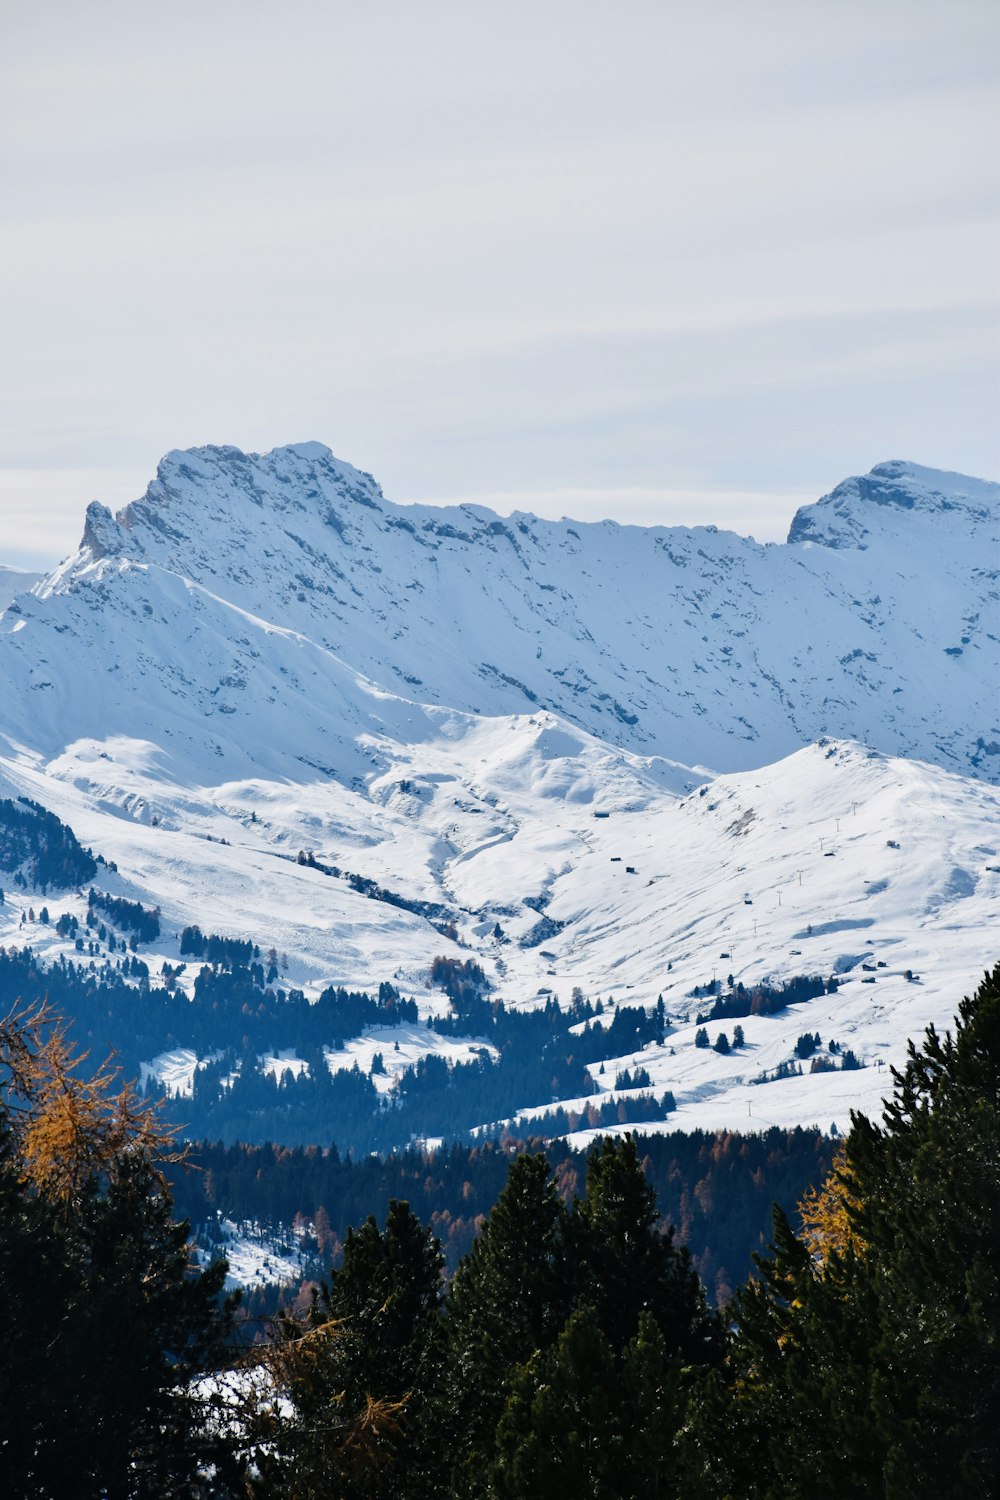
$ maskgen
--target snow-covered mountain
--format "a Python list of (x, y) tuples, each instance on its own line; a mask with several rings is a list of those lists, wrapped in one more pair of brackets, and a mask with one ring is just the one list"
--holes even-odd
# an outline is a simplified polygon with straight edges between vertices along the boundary
[[(675, 1125), (735, 1125), (750, 1118), (845, 1123), (850, 1104), (874, 1104), (883, 1086), (878, 1068), (750, 1083), (788, 1058), (794, 1031), (831, 1029), (867, 1061), (893, 1061), (929, 1019), (942, 1023), (1000, 946), (1000, 640), (1000, 486), (895, 461), (845, 483), (795, 517), (786, 545), (764, 545), (714, 529), (620, 527), (499, 517), (480, 507), (398, 506), (318, 443), (255, 456), (217, 447), (167, 455), (146, 495), (115, 516), (91, 504), (79, 552), (0, 615), (0, 796), (27, 795), (49, 807), (118, 866), (120, 891), (163, 907), (162, 958), (174, 961), (182, 925), (253, 937), (289, 954), (289, 979), (314, 994), (331, 981), (370, 988), (389, 978), (430, 1012), (445, 1002), (427, 986), (434, 954), (475, 957), (510, 1004), (536, 1003), (554, 990), (652, 1004), (662, 992), (676, 1030), (642, 1065), (679, 1100)], [(714, 974), (746, 980), (838, 971), (842, 989), (791, 1015), (748, 1018), (741, 1058), (693, 1048), (694, 989)], [(0, 942), (17, 940), (28, 891), (0, 907)], [(68, 946), (50, 929), (30, 938), (53, 959)], [(370, 898), (365, 879), (401, 895), (410, 908)], [(295, 861), (299, 849), (343, 873), (336, 879)]]
[(0, 658), (0, 677), (10, 688), (2, 728), (51, 757), (76, 738), (149, 737), (162, 747), (175, 770), (200, 775), (221, 758), (229, 771), (315, 760), (343, 781), (369, 769), (348, 746), (362, 730), (415, 738), (404, 729), (413, 704), (490, 715), (548, 709), (613, 746), (727, 772), (765, 765), (828, 733), (994, 780), (1000, 779), (998, 600), (1000, 596), (1000, 486), (894, 462), (798, 512), (787, 545), (766, 545), (712, 528), (646, 528), (500, 517), (478, 506), (439, 508), (391, 505), (373, 481), (312, 443), (254, 456), (224, 447), (169, 454), (145, 496), (114, 517), (96, 502), (89, 507), (81, 550), (9, 613)]

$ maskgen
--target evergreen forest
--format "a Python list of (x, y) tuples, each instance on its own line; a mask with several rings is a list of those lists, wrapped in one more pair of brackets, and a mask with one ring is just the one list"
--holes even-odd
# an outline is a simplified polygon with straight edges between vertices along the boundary
[[(159, 926), (156, 912), (91, 889), (87, 923), (45, 910), (42, 917), (74, 940), (78, 957), (44, 965), (30, 947), (0, 948), (0, 1008), (45, 1000), (74, 1024), (74, 1036), (97, 1057), (114, 1051), (127, 1075), (138, 1078), (151, 1058), (182, 1047), (203, 1059), (194, 1072), (192, 1096), (170, 1104), (188, 1139), (308, 1145), (317, 1142), (356, 1152), (404, 1149), (415, 1138), (461, 1139), (486, 1122), (515, 1120), (527, 1101), (551, 1098), (554, 1106), (530, 1124), (534, 1135), (556, 1137), (578, 1129), (666, 1120), (676, 1107), (671, 1090), (654, 1091), (641, 1067), (613, 1072), (616, 1094), (599, 1098), (588, 1065), (609, 1063), (670, 1037), (671, 1020), (661, 1000), (652, 1007), (591, 1000), (577, 992), (565, 1006), (553, 995), (535, 1010), (516, 1010), (489, 994), (478, 966), (437, 958), (433, 976), (449, 996), (450, 1010), (430, 1023), (434, 1032), (469, 1041), (467, 1059), (449, 1060), (430, 1051), (400, 1071), (390, 1091), (379, 1090), (373, 1072), (342, 1064), (332, 1073), (326, 1055), (374, 1028), (384, 1028), (387, 1050), (419, 1022), (416, 1003), (385, 981), (374, 995), (329, 985), (315, 1000), (278, 982), (277, 955), (250, 942), (184, 929), (181, 952), (201, 958), (188, 992), (179, 981), (188, 965), (162, 964), (157, 976), (141, 956), (140, 943)], [(704, 987), (715, 999), (704, 1019), (776, 1012), (836, 988), (835, 978), (798, 976), (783, 983)], [(302, 1069), (268, 1068), (265, 1060), (286, 1051), (304, 1062)], [(826, 1066), (851, 1065), (832, 1038)], [(166, 1092), (150, 1074), (144, 1087), (150, 1098)]]
[[(515, 1154), (546, 1149), (561, 1196), (570, 1201), (586, 1181), (587, 1153), (559, 1141), (507, 1138), (475, 1144), (455, 1142), (432, 1151), (413, 1148), (384, 1155), (342, 1153), (335, 1148), (193, 1142), (183, 1168), (169, 1174), (177, 1210), (193, 1224), (199, 1244), (225, 1249), (219, 1221), (234, 1223), (266, 1245), (286, 1242), (295, 1223), (315, 1227), (301, 1239), (308, 1252), (303, 1270), (306, 1279), (322, 1279), (338, 1263), (349, 1228), (371, 1215), (382, 1221), (393, 1198), (407, 1201), (439, 1241), (447, 1275), (453, 1273), (500, 1194)], [(771, 1236), (771, 1204), (777, 1200), (791, 1211), (809, 1189), (820, 1183), (830, 1170), (836, 1143), (817, 1130), (771, 1128), (757, 1134), (693, 1131), (639, 1137), (641, 1165), (656, 1195), (660, 1222), (675, 1225), (678, 1241), (685, 1245), (713, 1304), (723, 1305), (753, 1269), (753, 1253), (765, 1249)], [(252, 1292), (253, 1309), (276, 1309), (279, 1288)]]
[(805, 1194), (797, 1221), (776, 1209), (770, 1250), (721, 1312), (713, 1309), (687, 1249), (663, 1222), (639, 1142), (629, 1133), (600, 1138), (571, 1182), (542, 1151), (513, 1152), (496, 1198), (449, 1278), (435, 1230), (401, 1197), (347, 1231), (338, 1264), (254, 1336), (223, 1289), (224, 1265), (194, 1266), (171, 1189), (183, 1155), (154, 1102), (139, 1097), (113, 1068), (84, 1068), (66, 1027), (36, 1009), (18, 1011), (0, 1026), (0, 1290), (6, 1315), (0, 1378), (0, 1485), (5, 1496), (58, 1500), (238, 1496), (251, 1500), (386, 1500), (686, 1497), (690, 1500), (990, 1496), (1000, 1467), (1000, 965), (960, 1005), (953, 1034), (930, 1030), (912, 1047), (879, 1123), (857, 1115), (824, 1181)]

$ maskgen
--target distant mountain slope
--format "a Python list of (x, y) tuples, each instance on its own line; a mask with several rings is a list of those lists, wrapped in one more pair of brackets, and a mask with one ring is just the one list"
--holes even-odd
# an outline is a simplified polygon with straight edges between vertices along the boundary
[[(0, 614), (0, 798), (28, 797), (54, 812), (119, 869), (101, 872), (111, 896), (162, 909), (162, 936), (143, 950), (149, 985), (169, 984), (186, 924), (280, 952), (280, 982), (315, 998), (328, 983), (375, 992), (385, 980), (419, 1001), (420, 1021), (411, 1034), (327, 1039), (332, 1068), (365, 1068), (388, 1047), (384, 1091), (400, 1067), (442, 1047), (425, 1022), (449, 1007), (431, 972), (435, 956), (482, 966), (491, 996), (523, 1009), (572, 993), (650, 1007), (662, 993), (673, 1026), (665, 1044), (620, 1061), (676, 1096), (675, 1126), (846, 1122), (851, 1106), (877, 1109), (883, 1071), (928, 1020), (944, 1025), (1000, 945), (1000, 693), (1000, 486), (894, 462), (845, 483), (795, 517), (787, 545), (764, 545), (712, 528), (638, 528), (498, 517), (479, 507), (392, 506), (373, 481), (315, 443), (255, 456), (220, 447), (167, 455), (145, 497), (118, 514), (90, 505), (80, 551)], [(22, 867), (1, 872), (0, 947), (32, 945), (43, 965), (79, 955), (126, 975), (121, 949), (83, 938), (87, 893), (37, 891)], [(731, 1054), (693, 1045), (706, 985), (837, 973), (841, 988), (776, 1015), (745, 1017), (746, 1047)], [(871, 1067), (798, 1075), (795, 1048), (803, 1032), (838, 1041)], [(141, 1063), (188, 1086), (204, 1057), (164, 1039), (164, 1055)], [(515, 1101), (520, 1116), (552, 1107), (552, 1091)], [(612, 1111), (617, 1067), (591, 1077)], [(463, 1035), (456, 1056), (479, 1046)]]
[(713, 528), (645, 528), (499, 517), (480, 507), (396, 506), (385, 500), (375, 482), (313, 443), (256, 456), (223, 447), (168, 454), (145, 496), (115, 517), (91, 504), (80, 551), (28, 597), (14, 602), (0, 624), (0, 729), (49, 758), (77, 739), (126, 735), (151, 739), (179, 770), (210, 780), (221, 760), (229, 770), (305, 760), (348, 782), (371, 771), (356, 738), (374, 730), (404, 741), (429, 733), (423, 704), (494, 716), (545, 707), (612, 745), (726, 772), (767, 764), (826, 733), (855, 739), (890, 754), (913, 756), (990, 780), (1000, 779), (1000, 640), (1000, 486), (899, 463), (884, 464), (796, 515), (787, 545), (765, 545)]
[[(482, 965), (495, 997), (520, 1010), (580, 991), (593, 1000), (651, 1007), (661, 993), (672, 1025), (665, 1042), (590, 1071), (601, 1095), (613, 1097), (619, 1068), (645, 1068), (658, 1096), (670, 1089), (678, 1104), (670, 1128), (739, 1128), (751, 1123), (846, 1125), (852, 1106), (877, 1111), (889, 1064), (903, 1061), (906, 1041), (931, 1021), (943, 1027), (1000, 943), (1000, 790), (980, 782), (834, 741), (812, 746), (769, 769), (720, 777), (680, 798), (634, 762), (571, 735), (540, 717), (470, 722), (468, 736), (407, 748), (407, 758), (362, 796), (330, 781), (229, 783), (215, 790), (167, 786), (121, 745), (115, 762), (78, 763), (72, 782), (23, 761), (0, 764), (0, 796), (42, 798), (119, 871), (104, 867), (95, 882), (113, 895), (161, 909), (159, 937), (140, 946), (153, 981), (184, 958), (178, 940), (185, 925), (252, 940), (283, 955), (277, 985), (301, 987), (313, 999), (330, 982), (375, 993), (384, 980), (416, 999), (423, 1019), (449, 1007), (430, 973), (435, 955)], [(839, 990), (777, 1014), (742, 1018), (747, 1047), (726, 1055), (693, 1045), (700, 1012), (711, 1009), (710, 984), (782, 982), (801, 974), (838, 975)], [(85, 921), (87, 892), (27, 889), (5, 874), (0, 947), (29, 944), (42, 963), (79, 959), (74, 932), (55, 928), (63, 912)], [(375, 1051), (385, 1054), (389, 1075), (443, 1044), (424, 1028), (382, 1029), (337, 1049), (333, 1066), (370, 1068)], [(833, 1039), (869, 1065), (858, 1071), (780, 1076), (803, 1032)], [(197, 1055), (164, 1053), (156, 1067), (176, 1085), (189, 1081)], [(549, 1093), (516, 1101), (527, 1115), (552, 1107)], [(712, 1042), (734, 1022), (722, 1018), (708, 1025)], [(313, 850), (316, 866), (297, 862), (299, 848)], [(378, 890), (400, 894), (409, 906), (378, 898)], [(112, 777), (131, 789), (116, 802)]]

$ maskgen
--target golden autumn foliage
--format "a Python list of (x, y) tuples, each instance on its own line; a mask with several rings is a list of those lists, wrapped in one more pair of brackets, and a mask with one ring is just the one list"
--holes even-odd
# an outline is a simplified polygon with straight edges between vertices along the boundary
[(161, 1121), (158, 1103), (144, 1103), (110, 1058), (93, 1072), (87, 1070), (88, 1053), (75, 1051), (68, 1038), (68, 1027), (43, 1005), (15, 1009), (0, 1021), (0, 1083), (4, 1090), (8, 1118), (26, 1178), (54, 1201), (70, 1202), (97, 1173), (113, 1177), (116, 1167), (131, 1151), (143, 1154), (156, 1168), (181, 1160), (185, 1152), (175, 1149), (173, 1132)]
[(0, 1301), (5, 1309), (0, 1381), (0, 1494), (50, 1500), (201, 1494), (198, 1475), (228, 1456), (212, 1379), (233, 1364), (232, 1321), (237, 1301), (223, 1296), (226, 1264), (220, 1260), (203, 1270), (192, 1259), (188, 1223), (175, 1218), (167, 1168), (182, 1158), (155, 1107), (140, 1099), (111, 1058), (95, 1069), (70, 1043), (68, 1026), (43, 1005), (18, 1006), (0, 1020)]
[(798, 1208), (802, 1224), (801, 1237), (809, 1252), (823, 1265), (833, 1252), (841, 1254), (848, 1250), (863, 1254), (864, 1244), (854, 1228), (854, 1215), (860, 1206), (860, 1201), (855, 1191), (846, 1149), (842, 1144), (835, 1155), (830, 1172), (819, 1188), (810, 1190), (801, 1201)]

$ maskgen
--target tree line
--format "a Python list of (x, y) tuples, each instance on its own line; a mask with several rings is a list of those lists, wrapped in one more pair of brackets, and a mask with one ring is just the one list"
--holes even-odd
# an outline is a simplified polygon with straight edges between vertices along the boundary
[[(453, 999), (450, 1013), (429, 1023), (440, 1034), (482, 1040), (465, 1059), (447, 1060), (431, 1052), (398, 1069), (391, 1088), (378, 1088), (370, 1072), (342, 1065), (332, 1077), (325, 1057), (374, 1027), (412, 1027), (420, 1021), (417, 1004), (384, 981), (375, 995), (330, 985), (313, 1001), (299, 989), (278, 986), (277, 954), (240, 940), (184, 929), (182, 950), (203, 957), (189, 995), (179, 982), (187, 966), (163, 963), (157, 977), (136, 951), (136, 931), (147, 934), (159, 917), (141, 905), (92, 890), (85, 928), (64, 914), (55, 925), (74, 940), (78, 956), (43, 966), (29, 948), (0, 950), (0, 1004), (46, 998), (76, 1024), (78, 1037), (99, 1056), (113, 1048), (132, 1077), (161, 1053), (190, 1048), (202, 1062), (194, 1074), (193, 1096), (177, 1110), (187, 1138), (279, 1142), (291, 1145), (336, 1141), (343, 1149), (386, 1152), (427, 1136), (460, 1137), (479, 1127), (514, 1120), (528, 1105), (553, 1103), (533, 1127), (522, 1121), (518, 1128), (552, 1136), (578, 1129), (666, 1120), (676, 1106), (671, 1090), (647, 1087), (640, 1067), (616, 1088), (613, 1098), (602, 1097), (590, 1068), (663, 1043), (671, 1023), (661, 998), (652, 1007), (589, 1000), (577, 991), (565, 1007), (552, 995), (535, 1010), (514, 1010), (489, 993), (482, 970), (471, 961), (435, 960), (434, 971)], [(824, 980), (804, 977), (777, 988), (754, 987), (754, 1002), (775, 1009), (822, 992)], [(307, 1064), (292, 1071), (269, 1067), (262, 1059), (289, 1051)], [(100, 914), (132, 934), (118, 940)], [(163, 1088), (151, 1075), (145, 1087), (155, 1095)]]
[[(349, 1228), (371, 1214), (383, 1220), (392, 1199), (406, 1200), (439, 1241), (448, 1274), (453, 1272), (498, 1198), (514, 1156), (542, 1147), (539, 1137), (501, 1139), (448, 1145), (432, 1151), (413, 1148), (384, 1155), (353, 1154), (335, 1147), (226, 1144), (201, 1141), (191, 1146), (190, 1163), (196, 1168), (171, 1175), (177, 1207), (207, 1241), (217, 1217), (254, 1226), (273, 1239), (283, 1236), (294, 1222), (322, 1225), (309, 1273), (319, 1279), (336, 1266)], [(818, 1130), (773, 1128), (758, 1134), (698, 1131), (651, 1135), (641, 1139), (642, 1168), (656, 1195), (662, 1221), (673, 1223), (714, 1303), (723, 1304), (753, 1269), (752, 1254), (765, 1249), (770, 1235), (772, 1202), (778, 1201), (791, 1211), (806, 1192), (824, 1179), (832, 1164), (835, 1142)], [(561, 1193), (570, 1200), (585, 1180), (587, 1153), (557, 1140), (545, 1146)]]

